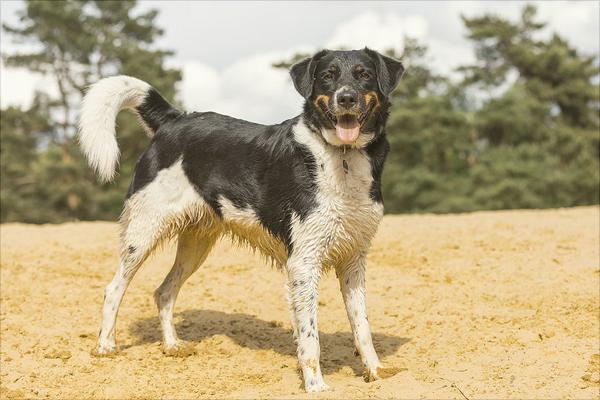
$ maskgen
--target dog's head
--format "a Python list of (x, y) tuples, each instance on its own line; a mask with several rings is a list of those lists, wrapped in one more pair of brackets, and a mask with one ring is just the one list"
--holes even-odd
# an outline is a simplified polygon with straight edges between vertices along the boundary
[(388, 96), (397, 85), (404, 70), (400, 62), (365, 47), (363, 50), (341, 51), (322, 50), (312, 57), (299, 62), (291, 67), (290, 73), (296, 89), (305, 99), (305, 117), (310, 125), (319, 130), (327, 142), (333, 145), (344, 145), (356, 147), (363, 147), (382, 132), (387, 118), (389, 105)]

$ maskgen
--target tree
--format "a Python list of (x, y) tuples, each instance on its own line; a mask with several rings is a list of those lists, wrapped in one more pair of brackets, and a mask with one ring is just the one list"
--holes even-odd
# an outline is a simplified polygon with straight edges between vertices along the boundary
[[(47, 147), (39, 150), (39, 161), (46, 167), (37, 169), (46, 181), (44, 189), (39, 191), (38, 195), (52, 197), (50, 204), (58, 220), (71, 219), (114, 219), (119, 213), (136, 160), (147, 145), (148, 141), (132, 115), (120, 115), (117, 122), (119, 129), (118, 139), (123, 150), (119, 175), (115, 184), (101, 186), (97, 184), (82, 157), (74, 137), (77, 110), (86, 87), (104, 77), (117, 74), (133, 75), (150, 83), (169, 99), (175, 96), (175, 84), (182, 78), (179, 70), (165, 67), (165, 59), (171, 52), (154, 48), (154, 42), (163, 32), (155, 25), (156, 9), (141, 14), (135, 12), (136, 1), (37, 1), (29, 0), (20, 14), (20, 22), (17, 26), (3, 25), (3, 29), (20, 43), (26, 43), (35, 50), (26, 53), (2, 54), (8, 66), (19, 66), (53, 77), (59, 94), (58, 98), (48, 102), (48, 114), (52, 135)], [(38, 222), (44, 222), (50, 219), (42, 218)]]
[(18, 221), (31, 222), (36, 220), (35, 216), (39, 203), (35, 195), (35, 189), (37, 182), (37, 177), (34, 173), (32, 166), (36, 163), (38, 156), (37, 150), (41, 143), (44, 136), (48, 135), (51, 129), (48, 116), (44, 114), (40, 97), (36, 97), (32, 106), (29, 110), (22, 110), (16, 107), (10, 107), (0, 112), (0, 169), (1, 173), (0, 202), (2, 206), (0, 210), (0, 221)]
[(596, 60), (598, 55), (582, 55), (565, 40), (555, 33), (546, 41), (533, 39), (546, 24), (536, 21), (536, 7), (528, 4), (523, 10), (520, 21), (514, 23), (493, 15), (471, 18), (462, 18), (469, 32), (467, 37), (474, 42), (478, 63), (473, 66), (466, 66), (461, 69), (467, 73), (466, 82), (498, 87), (504, 83), (509, 72), (513, 71), (518, 73), (520, 83), (523, 84), (528, 94), (551, 107), (555, 107), (562, 122), (571, 126), (598, 128), (600, 104), (598, 83), (593, 83), (599, 72)]
[[(594, 204), (599, 202), (600, 159), (598, 68), (595, 55), (582, 55), (560, 36), (553, 34), (548, 40), (541, 40), (539, 33), (545, 25), (537, 20), (535, 7), (525, 5), (520, 19), (515, 22), (493, 15), (463, 19), (475, 48), (476, 64), (457, 69), (463, 78), (457, 82), (437, 74), (428, 67), (426, 46), (406, 37), (403, 52), (387, 51), (388, 55), (402, 59), (407, 69), (398, 87), (391, 95), (392, 106), (387, 128), (391, 149), (385, 168), (382, 181), (386, 212), (460, 212), (483, 209), (538, 208)], [(288, 67), (289, 61), (276, 64), (280, 67)]]
[[(600, 152), (599, 121), (600, 101), (599, 96), (597, 55), (582, 55), (565, 40), (555, 33), (547, 40), (534, 40), (545, 25), (536, 21), (536, 8), (528, 4), (523, 10), (520, 21), (510, 22), (495, 16), (487, 16), (463, 19), (469, 31), (468, 36), (475, 44), (478, 64), (461, 68), (466, 74), (464, 82), (466, 86), (476, 85), (496, 90), (505, 85), (509, 73), (516, 75), (516, 80), (506, 92), (485, 102), (475, 115), (475, 126), (482, 148), (479, 163), (473, 170), (474, 198), (485, 208), (546, 207), (568, 206), (599, 203), (599, 160)], [(496, 188), (484, 188), (494, 183)]]
[(387, 128), (387, 133), (391, 148), (383, 177), (383, 189), (386, 211), (391, 213), (417, 211), (451, 212), (468, 210), (474, 207), (464, 195), (466, 179), (462, 176), (467, 173), (473, 144), (469, 116), (467, 112), (465, 95), (461, 87), (453, 84), (449, 79), (438, 74), (431, 70), (427, 61), (427, 47), (413, 38), (405, 38), (403, 53), (397, 54), (388, 51), (388, 55), (402, 60), (407, 68), (400, 84), (391, 96), (392, 106)]
[[(534, 6), (525, 6), (519, 20), (513, 21), (493, 15), (463, 18), (468, 36), (475, 48), (476, 63), (459, 68), (460, 80), (452, 80), (431, 70), (426, 45), (405, 37), (403, 53), (387, 51), (388, 55), (402, 59), (408, 68), (399, 86), (391, 95), (392, 106), (387, 131), (392, 148), (382, 177), (386, 212), (458, 212), (482, 209), (559, 207), (599, 203), (600, 192), (600, 112), (598, 55), (583, 55), (557, 33), (545, 39), (540, 33), (545, 25), (538, 20)], [(103, 77), (116, 74), (132, 75), (149, 82), (171, 101), (175, 95), (175, 83), (182, 78), (179, 70), (165, 68), (165, 60), (171, 53), (155, 47), (154, 43), (163, 32), (155, 25), (156, 11), (136, 13), (134, 1), (26, 1), (17, 25), (3, 27), (16, 41), (29, 44), (27, 53), (2, 54), (8, 65), (24, 67), (54, 78), (59, 95), (54, 99), (40, 92), (29, 109), (9, 108), (1, 111), (1, 221), (54, 222), (75, 219), (114, 219), (120, 211), (136, 160), (149, 142), (133, 116), (123, 113), (118, 118), (118, 139), (123, 150), (119, 177), (111, 185), (99, 185), (85, 162), (74, 138), (76, 110), (86, 86)], [(299, 54), (274, 66), (285, 69), (308, 54)]]

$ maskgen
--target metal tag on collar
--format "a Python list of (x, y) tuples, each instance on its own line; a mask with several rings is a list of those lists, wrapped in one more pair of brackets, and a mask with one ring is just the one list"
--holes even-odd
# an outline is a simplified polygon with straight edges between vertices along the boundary
[[(346, 160), (344, 158), (342, 161), (342, 164), (345, 174), (348, 174), (349, 168)], [(348, 147), (347, 145), (343, 145), (343, 154), (345, 155)]]

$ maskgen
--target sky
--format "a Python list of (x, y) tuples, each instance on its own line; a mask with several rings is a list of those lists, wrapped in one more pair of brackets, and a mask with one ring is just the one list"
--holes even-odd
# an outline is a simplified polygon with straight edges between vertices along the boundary
[[(321, 48), (360, 48), (367, 46), (380, 50), (392, 48), (402, 51), (404, 35), (418, 38), (429, 46), (429, 62), (436, 72), (452, 74), (457, 66), (472, 63), (474, 59), (473, 48), (468, 40), (460, 16), (475, 16), (490, 12), (515, 20), (526, 2), (512, 1), (480, 1), (316, 2), (245, 2), (139, 1), (139, 10), (158, 9), (157, 24), (166, 31), (157, 43), (159, 47), (176, 51), (167, 64), (183, 69), (183, 78), (178, 87), (178, 98), (188, 111), (214, 111), (261, 123), (276, 123), (301, 113), (302, 98), (295, 91), (286, 71), (272, 68), (271, 63), (288, 58), (296, 52), (312, 52)], [(545, 1), (537, 2), (539, 19), (548, 23), (544, 36), (556, 31), (586, 54), (600, 54), (600, 1)], [(0, 106), (16, 105), (29, 106), (35, 89), (56, 93), (53, 81), (21, 69), (7, 68), (2, 64), (0, 68)], [(0, 18), (2, 22), (17, 23), (17, 11), (25, 5), (20, 1), (1, 1)], [(24, 49), (3, 33), (0, 37), (0, 52), (11, 53)]]

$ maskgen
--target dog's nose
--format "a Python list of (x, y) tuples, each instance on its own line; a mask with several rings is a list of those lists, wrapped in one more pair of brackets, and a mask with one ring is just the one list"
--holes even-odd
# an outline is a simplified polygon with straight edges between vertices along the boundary
[(357, 95), (355, 92), (351, 91), (343, 91), (337, 95), (337, 102), (339, 106), (348, 109), (354, 107), (357, 101)]

